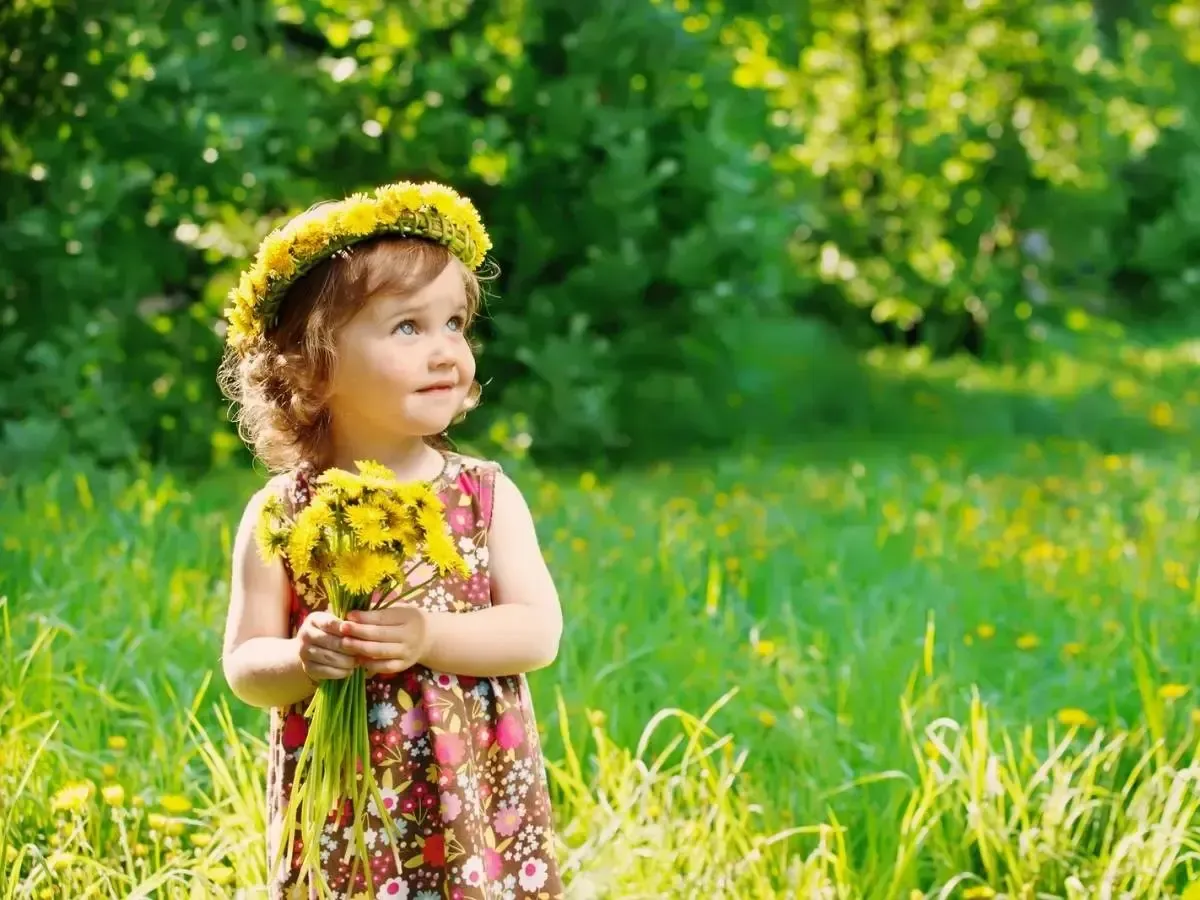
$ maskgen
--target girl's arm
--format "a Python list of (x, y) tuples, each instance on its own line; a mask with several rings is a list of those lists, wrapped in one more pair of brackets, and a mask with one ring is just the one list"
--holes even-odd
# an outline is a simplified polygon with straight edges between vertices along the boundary
[[(304, 700), (317, 690), (302, 663), (301, 651), (304, 647), (309, 670), (319, 677), (344, 677), (340, 670), (355, 661), (331, 651), (340, 638), (324, 635), (317, 620), (324, 614), (313, 613), (302, 634), (289, 638), (289, 589), (285, 570), (278, 560), (267, 563), (260, 556), (255, 540), (255, 528), (263, 503), (279, 487), (274, 482), (253, 496), (244, 513), (234, 542), (230, 602), (226, 625), (222, 661), (224, 674), (233, 693), (246, 704), (262, 708), (286, 707)], [(331, 642), (331, 649), (320, 647), (325, 642)]]
[(434, 670), (468, 676), (495, 677), (526, 672), (549, 666), (557, 656), (563, 625), (563, 617), (556, 587), (544, 561), (528, 505), (516, 485), (503, 472), (496, 476), (492, 521), (487, 544), (491, 569), (492, 607), (472, 613), (426, 613), (428, 648), (419, 662)]

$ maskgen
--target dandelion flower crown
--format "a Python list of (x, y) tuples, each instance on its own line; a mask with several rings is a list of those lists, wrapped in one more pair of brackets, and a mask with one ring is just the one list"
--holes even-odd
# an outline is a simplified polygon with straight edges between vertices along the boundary
[(243, 272), (229, 295), (230, 305), (225, 311), (227, 321), (226, 342), (238, 353), (244, 352), (276, 322), (281, 302), (288, 289), (318, 263), (357, 243), (382, 234), (419, 237), (441, 244), (472, 270), (477, 270), (493, 245), (472, 202), (445, 185), (434, 182), (417, 183), (402, 181), (378, 187), (372, 194), (357, 193), (337, 202), (322, 204), (299, 215), (265, 237), (251, 266)]

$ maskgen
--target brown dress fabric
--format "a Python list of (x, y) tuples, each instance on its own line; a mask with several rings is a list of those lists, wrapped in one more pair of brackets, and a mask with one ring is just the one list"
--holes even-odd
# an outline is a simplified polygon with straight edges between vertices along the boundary
[[(320, 838), (322, 867), (334, 898), (414, 900), (558, 900), (564, 895), (556, 859), (552, 817), (539, 738), (525, 675), (484, 678), (461, 677), (416, 666), (398, 675), (373, 677), (367, 683), (372, 765), (382, 791), (384, 811), (371, 804), (365, 816), (368, 853), (375, 891), (369, 894), (361, 860), (355, 868), (348, 822), (331, 819)], [(410, 601), (427, 610), (468, 614), (491, 605), (487, 540), (497, 466), (446, 453), (446, 465), (435, 485), (446, 509), (450, 528), (472, 574), (442, 577), (425, 565), (410, 577), (410, 586), (422, 588)], [(276, 861), (294, 769), (308, 729), (304, 703), (271, 712), (267, 789), (269, 865)], [(317, 889), (299, 876), (296, 857), (270, 875), (270, 898), (317, 898)], [(316, 591), (289, 571), (292, 586), (291, 631), (294, 635), (307, 614), (323, 605)], [(310, 477), (302, 470), (292, 479), (289, 501), (294, 510), (311, 500)], [(400, 836), (393, 848), (379, 815), (390, 815)], [(352, 867), (359, 872), (350, 884)]]

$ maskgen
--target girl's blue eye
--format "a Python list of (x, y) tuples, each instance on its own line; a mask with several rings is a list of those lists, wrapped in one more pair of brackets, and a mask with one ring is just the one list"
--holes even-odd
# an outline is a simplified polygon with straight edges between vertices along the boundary
[(465, 325), (463, 317), (459, 316), (454, 316), (448, 324), (451, 326), (453, 331), (460, 332), (464, 329)]
[(407, 320), (400, 323), (394, 328), (393, 333), (401, 333), (407, 335), (411, 335), (415, 333), (415, 323), (410, 320)]

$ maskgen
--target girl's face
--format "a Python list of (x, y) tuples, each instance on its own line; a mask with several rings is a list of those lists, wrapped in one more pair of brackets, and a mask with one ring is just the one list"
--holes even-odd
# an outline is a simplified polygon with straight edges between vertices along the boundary
[(327, 402), (336, 430), (349, 435), (371, 435), (372, 440), (421, 438), (442, 433), (461, 410), (476, 373), (475, 360), (464, 334), (469, 310), (461, 269), (452, 260), (434, 280), (416, 292), (405, 296), (379, 295), (369, 300), (335, 337), (337, 358)]

